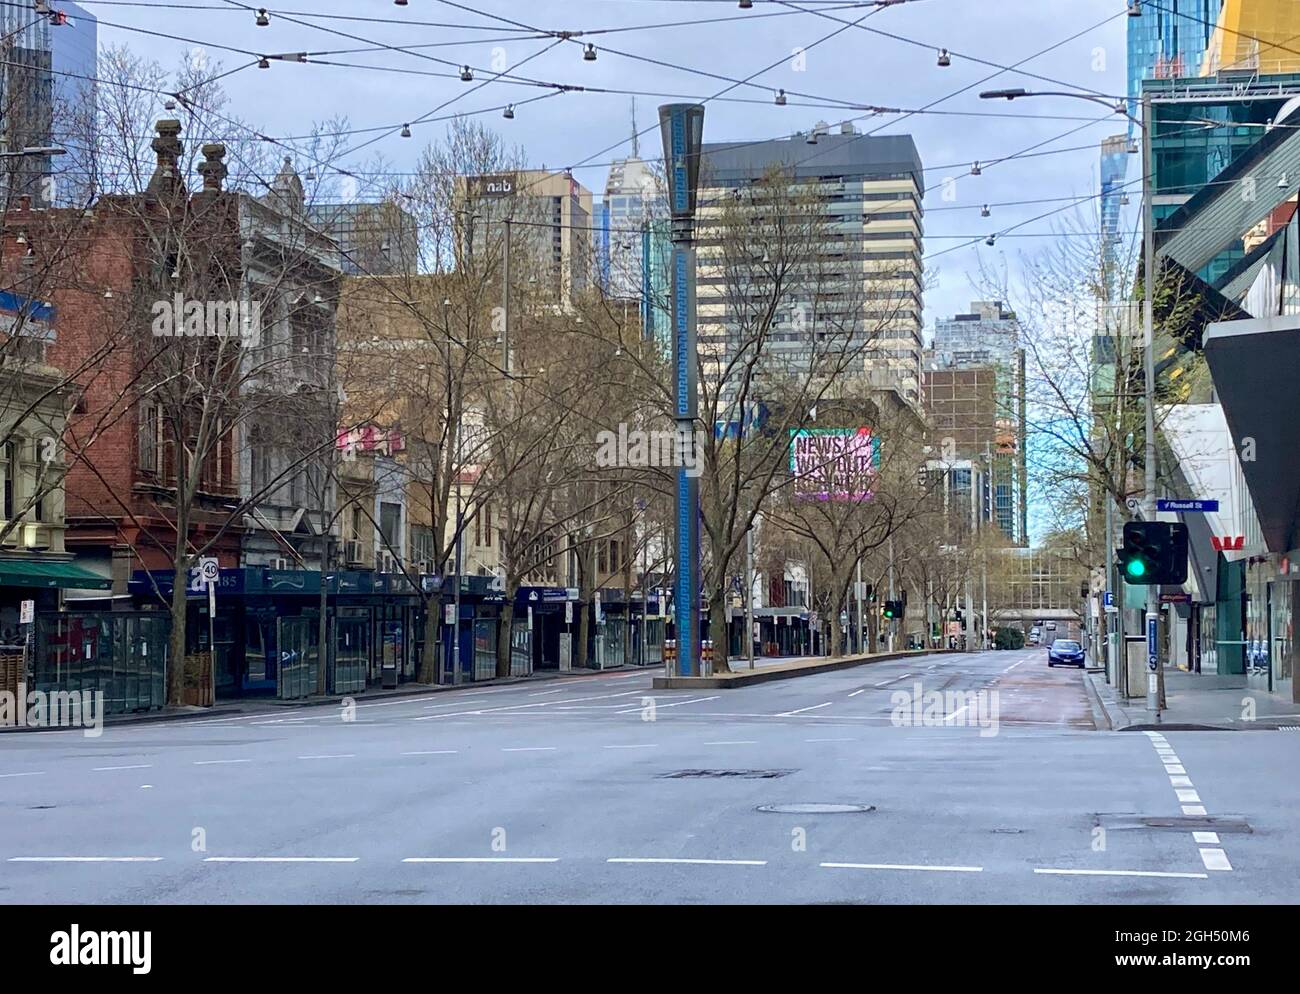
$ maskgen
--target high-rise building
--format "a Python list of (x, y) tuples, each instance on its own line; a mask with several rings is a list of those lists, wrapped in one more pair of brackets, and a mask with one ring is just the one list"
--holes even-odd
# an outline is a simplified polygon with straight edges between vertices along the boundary
[(60, 0), (55, 7), (65, 16), (53, 23), (50, 31), (54, 105), (52, 116), (52, 144), (67, 150), (53, 166), (54, 184), (51, 190), (53, 202), (59, 206), (87, 206), (95, 195), (92, 155), (97, 135), (97, 18), (77, 4)]
[(541, 268), (538, 278), (549, 270), (550, 282), (562, 300), (568, 300), (590, 287), (595, 262), (592, 250), (593, 194), (568, 172), (525, 170), (508, 173), (460, 177), (457, 190), (458, 210), (457, 257), (486, 250), (488, 245), (501, 245), (502, 224), (509, 220), (513, 254), (527, 248)]
[(312, 204), (307, 207), (308, 220), (320, 231), (338, 243), (341, 256), (340, 268), (347, 275), (385, 275), (412, 274), (418, 270), (418, 224), (413, 216), (393, 202), (348, 202)]
[(1127, 199), (1125, 188), (1125, 178), (1129, 156), (1130, 140), (1123, 134), (1102, 139), (1100, 150), (1100, 209), (1104, 256), (1107, 268), (1108, 279), (1112, 279), (1116, 271), (1118, 248), (1122, 240), (1119, 230), (1122, 208)]
[(1154, 78), (1178, 78), (1198, 75), (1218, 17), (1224, 5), (1224, 0), (1163, 0), (1158, 4), (1141, 4), (1141, 16), (1127, 18), (1127, 45), (1128, 93), (1133, 105), (1140, 99), (1142, 80)]
[(1219, 0), (1220, 10), (1202, 62), (1201, 75), (1211, 75), (1223, 70), (1250, 70), (1262, 75), (1300, 72), (1300, 52), (1294, 43), (1300, 36), (1300, 5), (1293, 0)]
[[(0, 50), (3, 54), (3, 65), (0, 69), (0, 141), (5, 151), (16, 152), (24, 148), (49, 146), (51, 142), (53, 93), (50, 16), (33, 16), (32, 8), (18, 4), (0, 4)], [(47, 178), (51, 171), (50, 157), (42, 155), (16, 156), (4, 158), (0, 178), (8, 200), (28, 195), (34, 205), (50, 201)]]
[(625, 299), (638, 298), (642, 291), (642, 234), (655, 218), (667, 217), (666, 203), (657, 195), (655, 178), (648, 165), (638, 157), (614, 160), (611, 165), (600, 210), (600, 262), (602, 287), (609, 296)]
[(728, 201), (776, 170), (788, 177), (792, 189), (818, 203), (826, 231), (810, 265), (820, 271), (816, 300), (792, 308), (791, 320), (769, 339), (772, 354), (795, 369), (811, 355), (825, 328), (837, 325), (854, 329), (848, 347), (864, 349), (863, 372), (879, 385), (896, 384), (907, 399), (919, 404), (922, 339), (922, 205), (924, 181), (920, 156), (910, 135), (869, 136), (855, 133), (850, 123), (833, 135), (826, 124), (818, 124), (812, 133), (788, 139), (703, 145), (699, 201), (700, 262), (698, 336), (706, 376), (727, 362), (737, 323), (734, 296), (728, 297), (725, 276), (711, 273), (707, 229), (724, 213)]
[(984, 460), (988, 469), (990, 496), (990, 518), (1016, 545), (1028, 542), (1025, 356), (1020, 340), (1020, 326), (1015, 314), (998, 301), (974, 301), (969, 312), (936, 322), (933, 351), (927, 356), (925, 376), (925, 401), (936, 435), (951, 438), (953, 455)]

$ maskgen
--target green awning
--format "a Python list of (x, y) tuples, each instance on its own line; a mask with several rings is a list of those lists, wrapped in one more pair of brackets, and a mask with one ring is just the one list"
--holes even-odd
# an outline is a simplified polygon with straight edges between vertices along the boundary
[(40, 587), (45, 588), (75, 588), (108, 590), (112, 588), (111, 580), (68, 561), (44, 561), (32, 559), (28, 560), (0, 560), (0, 586)]

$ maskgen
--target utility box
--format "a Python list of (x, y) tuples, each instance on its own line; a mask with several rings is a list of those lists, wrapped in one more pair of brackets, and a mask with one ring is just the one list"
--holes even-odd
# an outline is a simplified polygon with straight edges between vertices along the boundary
[(1125, 695), (1131, 698), (1145, 698), (1147, 693), (1147, 645), (1145, 635), (1125, 635), (1126, 647), (1126, 678)]

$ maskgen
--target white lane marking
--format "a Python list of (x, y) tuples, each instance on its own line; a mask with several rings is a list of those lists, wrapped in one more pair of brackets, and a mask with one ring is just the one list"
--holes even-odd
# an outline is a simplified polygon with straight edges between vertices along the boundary
[(813, 738), (805, 739), (805, 742), (809, 743), (828, 742), (840, 742), (855, 741), (855, 739), (848, 737), (839, 737), (835, 738)]
[(762, 860), (690, 858), (621, 857), (607, 858), (606, 863), (645, 864), (674, 864), (707, 865), (766, 866), (768, 861)]
[(654, 743), (650, 743), (648, 744), (613, 744), (602, 746), (606, 749), (627, 749), (650, 748), (654, 748), (658, 745)]
[(60, 863), (101, 862), (155, 862), (162, 861), (164, 857), (124, 856), (29, 856), (21, 857), (10, 857), (7, 862)]
[(242, 759), (224, 759), (216, 760), (194, 761), (193, 765), (213, 765), (236, 764), (251, 763), (251, 759), (244, 758)]
[[(706, 702), (719, 699), (718, 695), (708, 697), (698, 698), (666, 704), (654, 704), (656, 710), (681, 706), (690, 704)], [(618, 714), (628, 714), (639, 713), (643, 711), (643, 706), (629, 709), (617, 711)]]
[(857, 863), (824, 862), (819, 865), (828, 868), (836, 868), (886, 870), (932, 871), (937, 872), (983, 872), (983, 867), (909, 864)]
[(401, 755), (406, 755), (410, 756), (417, 755), (435, 755), (456, 754), (458, 750), (425, 750), (421, 751), (414, 751), (402, 752)]
[(93, 768), (93, 771), (99, 772), (106, 771), (114, 771), (152, 768), (152, 764), (138, 764), (136, 765), (128, 765)]
[(521, 752), (544, 751), (555, 751), (558, 747), (503, 747), (501, 751), (508, 752)]
[(1172, 787), (1193, 787), (1194, 785), (1189, 777), (1184, 775), (1170, 775), (1169, 779)]
[(1185, 774), (1186, 770), (1182, 765), (1173, 763), (1167, 763), (1165, 767), (1167, 774)]
[(1196, 831), (1192, 833), (1194, 840), (1197, 844), (1218, 845), (1220, 841), (1217, 833), (1204, 831)]
[[(851, 698), (859, 695), (864, 692), (865, 688), (863, 688), (852, 692), (847, 696)], [(885, 683), (876, 685), (877, 688), (885, 686)]]
[(1199, 803), (1201, 799), (1196, 791), (1192, 789), (1176, 789), (1175, 792), (1179, 801), (1185, 803)]
[(1159, 871), (1116, 870), (1065, 869), (1057, 868), (1034, 868), (1034, 874), (1077, 875), (1176, 878), (1208, 879), (1208, 875), (1204, 873)]
[(203, 862), (222, 863), (353, 863), (359, 861), (359, 857), (297, 857), (291, 856), (265, 857), (212, 856), (204, 858)]
[(559, 858), (523, 857), (410, 857), (402, 859), (402, 863), (557, 863)]
[(427, 705), (422, 709), (428, 710), (451, 707), (458, 707), (470, 701), (482, 699), (478, 697), (465, 697), (455, 701), (438, 704)]
[(826, 702), (826, 703), (793, 710), (781, 713), (777, 716), (791, 716), (810, 711), (818, 710), (825, 707), (831, 706), (832, 702)]
[(322, 754), (318, 755), (305, 755), (297, 757), (300, 760), (325, 760), (332, 759), (355, 758), (355, 754)]
[(944, 722), (956, 717), (969, 708), (969, 704), (964, 706), (953, 712), (945, 716)]
[(1207, 816), (1207, 809), (1202, 805), (1183, 805), (1181, 809), (1184, 815), (1190, 815)]
[(440, 718), (471, 715), (477, 716), (487, 714), (511, 711), (517, 711), (528, 708), (542, 708), (558, 703), (571, 704), (594, 700), (603, 700), (629, 696), (640, 695), (642, 691), (629, 691), (618, 693), (576, 698), (558, 699), (553, 701), (537, 702), (529, 704), (507, 705), (498, 707), (456, 712), (449, 712), (437, 715), (421, 716), (411, 719), (418, 721), (435, 720)]
[(708, 746), (748, 745), (751, 744), (757, 744), (757, 740), (728, 740), (726, 741), (721, 741), (705, 742), (701, 745)]
[(45, 775), (45, 771), (33, 771), (31, 772), (21, 772), (0, 774), (0, 778), (9, 778)]
[(557, 688), (555, 689), (531, 693), (527, 696), (532, 697), (551, 695), (563, 692), (564, 688)]
[(1222, 871), (1229, 871), (1233, 869), (1223, 848), (1202, 848), (1199, 850), (1203, 862), (1207, 870)]

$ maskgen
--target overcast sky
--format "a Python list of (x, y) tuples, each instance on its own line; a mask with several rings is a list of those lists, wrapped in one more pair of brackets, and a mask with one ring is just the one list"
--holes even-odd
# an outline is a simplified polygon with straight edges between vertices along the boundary
[[(245, 69), (225, 79), (234, 113), (274, 136), (301, 134), (315, 121), (345, 114), (354, 128), (400, 125), (434, 113), (470, 112), (537, 97), (548, 90), (497, 81), (482, 88), (427, 73), (453, 72), (434, 58), (475, 67), (476, 84), (509, 65), (533, 80), (643, 92), (637, 100), (639, 127), (652, 127), (656, 106), (670, 98), (710, 98), (741, 78), (757, 84), (734, 87), (726, 96), (757, 102), (708, 102), (706, 140), (753, 140), (806, 130), (816, 122), (855, 119), (858, 127), (913, 135), (927, 170), (926, 252), (933, 285), (926, 298), (926, 323), (967, 308), (982, 255), (1011, 264), (1043, 243), (1040, 238), (1004, 237), (995, 245), (958, 248), (964, 239), (1004, 230), (1066, 203), (998, 207), (999, 202), (1092, 196), (1097, 190), (1097, 142), (1122, 130), (1122, 119), (1081, 101), (1046, 98), (1012, 103), (979, 101), (979, 89), (1013, 86), (1123, 94), (1125, 83), (1125, 3), (1115, 0), (918, 0), (881, 9), (817, 0), (757, 0), (747, 12), (730, 0), (413, 0), (403, 8), (387, 0), (290, 0), (285, 7), (269, 6), (271, 26), (257, 28), (253, 6), (212, 0), (170, 0), (170, 7), (87, 0), (82, 4), (101, 19), (100, 45), (125, 43), (172, 68), (196, 45), (230, 69), (249, 61), (245, 53), (332, 52), (388, 46), (425, 46), (414, 53), (386, 50), (315, 56), (350, 66), (273, 62), (269, 70)], [(532, 165), (575, 168), (576, 176), (599, 196), (611, 158), (630, 152), (630, 96), (570, 91), (519, 108), (512, 122), (493, 109), (483, 117), (523, 146)], [(345, 164), (358, 167), (378, 151), (398, 170), (410, 167), (423, 144), (441, 134), (445, 123), (413, 124), (413, 139), (383, 136)], [(581, 44), (533, 37), (518, 27), (581, 32), (600, 50), (597, 62), (583, 61)], [(979, 178), (966, 175), (973, 160), (987, 163), (1042, 142), (1042, 150), (1085, 148), (987, 166)], [(914, 109), (934, 104), (929, 114), (865, 117), (843, 103)], [(1026, 224), (1020, 233), (1050, 233), (1055, 217)], [(642, 138), (643, 157), (659, 152), (657, 133)], [(779, 87), (791, 94), (785, 108), (772, 104), (772, 90)], [(1028, 58), (1021, 68), (1053, 82), (1012, 71), (983, 79)], [(952, 66), (937, 67), (937, 49), (952, 51)], [(991, 218), (979, 216), (983, 203), (993, 204)], [(1095, 205), (1085, 203), (1082, 216), (1091, 220)], [(944, 178), (957, 179), (944, 198)], [(868, 14), (857, 28), (844, 25)]]

